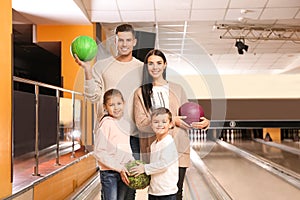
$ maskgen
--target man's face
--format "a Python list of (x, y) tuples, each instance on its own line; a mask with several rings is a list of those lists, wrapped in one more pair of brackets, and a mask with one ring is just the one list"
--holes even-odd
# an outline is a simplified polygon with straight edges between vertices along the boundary
[(116, 44), (119, 56), (126, 56), (132, 53), (133, 49), (133, 48), (136, 44), (136, 40), (131, 32), (118, 32), (116, 39)]

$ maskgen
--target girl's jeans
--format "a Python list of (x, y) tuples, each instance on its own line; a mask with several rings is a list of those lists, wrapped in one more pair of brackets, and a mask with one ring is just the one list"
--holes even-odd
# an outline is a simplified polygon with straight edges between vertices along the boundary
[(122, 181), (119, 173), (115, 171), (109, 170), (102, 171), (100, 170), (101, 190), (101, 199), (104, 200), (124, 200), (125, 197), (127, 192), (129, 189), (129, 187), (125, 184)]

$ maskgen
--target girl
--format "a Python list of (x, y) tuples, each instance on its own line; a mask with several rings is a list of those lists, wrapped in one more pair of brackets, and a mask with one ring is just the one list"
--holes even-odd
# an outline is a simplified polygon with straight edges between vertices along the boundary
[(187, 130), (192, 127), (197, 128), (207, 128), (211, 122), (204, 117), (200, 118), (201, 122), (197, 122), (190, 125), (185, 123), (180, 116), (177, 116), (179, 107), (184, 103), (188, 101), (185, 92), (181, 86), (172, 82), (166, 81), (166, 71), (167, 63), (165, 55), (159, 50), (155, 49), (150, 51), (149, 51), (145, 58), (143, 72), (143, 85), (136, 90), (134, 96), (134, 115), (136, 124), (141, 133), (140, 134), (140, 139), (141, 157), (145, 162), (149, 162), (150, 145), (154, 141), (155, 137), (153, 131), (150, 127), (151, 118), (150, 117), (152, 110), (158, 107), (164, 107), (169, 109), (173, 114), (173, 120), (175, 125), (174, 129), (171, 133), (175, 141), (175, 142), (179, 156), (179, 170), (177, 199), (182, 199), (182, 189), (186, 170), (190, 163), (190, 143)]
[(122, 95), (120, 91), (115, 89), (110, 89), (104, 93), (103, 105), (104, 109), (107, 113), (100, 121), (95, 136), (95, 140), (94, 155), (97, 160), (100, 167), (100, 178), (102, 187), (101, 192), (102, 200), (123, 200), (129, 190), (128, 184), (129, 182), (126, 173), (128, 173), (125, 167), (124, 167), (127, 162), (134, 160), (130, 146), (129, 137), (129, 132), (127, 132), (130, 128), (128, 122), (122, 119), (125, 103)]

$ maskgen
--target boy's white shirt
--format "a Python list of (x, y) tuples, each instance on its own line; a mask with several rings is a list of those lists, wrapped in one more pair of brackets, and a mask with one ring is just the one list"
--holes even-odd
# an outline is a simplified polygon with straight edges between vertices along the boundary
[(145, 173), (152, 176), (151, 177), (150, 185), (147, 193), (154, 195), (167, 195), (174, 194), (178, 191), (177, 185), (179, 173), (178, 168), (178, 155), (176, 147), (172, 136), (169, 134), (160, 141), (155, 140), (151, 145), (151, 149), (150, 162), (149, 164), (145, 164)]

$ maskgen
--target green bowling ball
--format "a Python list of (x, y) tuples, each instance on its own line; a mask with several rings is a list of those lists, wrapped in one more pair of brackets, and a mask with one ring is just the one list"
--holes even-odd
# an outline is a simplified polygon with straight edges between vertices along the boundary
[(81, 61), (89, 61), (93, 59), (97, 54), (98, 50), (98, 47), (94, 39), (88, 36), (78, 36), (72, 41), (70, 49), (71, 51), (72, 56), (74, 56), (75, 53)]

